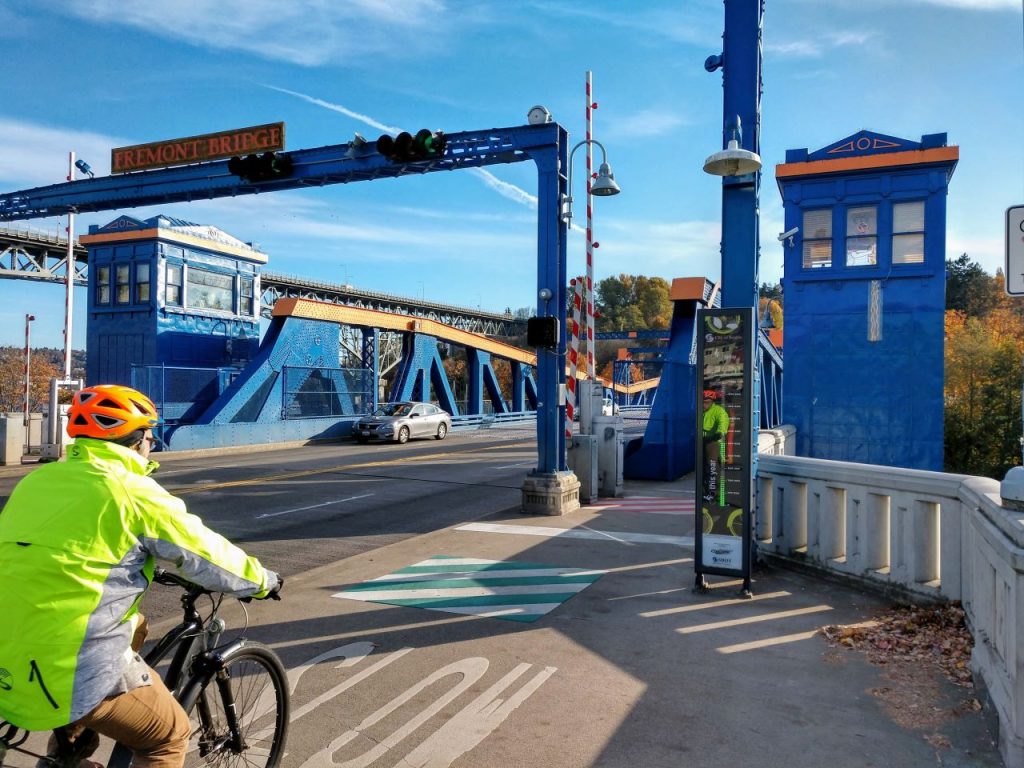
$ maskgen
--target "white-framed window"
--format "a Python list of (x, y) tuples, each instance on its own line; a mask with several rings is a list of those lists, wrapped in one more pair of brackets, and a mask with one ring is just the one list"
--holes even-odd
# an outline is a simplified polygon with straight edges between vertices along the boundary
[(871, 266), (877, 264), (877, 205), (852, 207), (847, 209), (846, 256), (846, 266)]
[(109, 265), (105, 265), (96, 267), (95, 303), (106, 305), (110, 303), (111, 297), (111, 269)]
[(924, 263), (924, 200), (893, 204), (893, 213), (892, 260), (893, 264)]
[(190, 265), (187, 275), (186, 303), (188, 308), (209, 309), (229, 312), (233, 310), (234, 302), (234, 276), (196, 268)]
[(135, 303), (140, 304), (145, 304), (150, 302), (150, 263), (137, 263), (135, 266)]
[(167, 263), (165, 275), (165, 306), (182, 306), (183, 267), (179, 264)]
[(825, 268), (830, 267), (832, 262), (832, 208), (808, 210), (803, 212), (803, 252), (802, 265), (804, 269)]
[(115, 304), (129, 304), (131, 301), (131, 264), (117, 264), (115, 267)]
[(239, 314), (251, 317), (253, 314), (254, 282), (253, 278), (242, 276), (240, 281)]

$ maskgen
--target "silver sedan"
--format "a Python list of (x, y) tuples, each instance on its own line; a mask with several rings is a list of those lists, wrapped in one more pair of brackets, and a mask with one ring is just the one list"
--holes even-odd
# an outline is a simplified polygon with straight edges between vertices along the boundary
[(372, 439), (393, 440), (399, 443), (406, 443), (410, 438), (423, 437), (432, 437), (438, 440), (443, 440), (451, 429), (451, 417), (447, 412), (429, 403), (407, 401), (386, 404), (377, 409), (372, 415), (362, 417), (354, 426), (353, 434), (357, 441), (365, 443)]

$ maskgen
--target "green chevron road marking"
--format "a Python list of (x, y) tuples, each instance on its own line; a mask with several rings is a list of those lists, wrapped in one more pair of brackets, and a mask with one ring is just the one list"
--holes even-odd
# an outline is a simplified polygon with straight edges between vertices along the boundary
[(444, 556), (439, 555), (386, 575), (351, 587), (333, 597), (400, 606), (426, 608), (434, 610), (526, 622), (532, 622), (549, 612), (600, 578), (605, 571), (580, 569), (511, 561), (500, 561)]

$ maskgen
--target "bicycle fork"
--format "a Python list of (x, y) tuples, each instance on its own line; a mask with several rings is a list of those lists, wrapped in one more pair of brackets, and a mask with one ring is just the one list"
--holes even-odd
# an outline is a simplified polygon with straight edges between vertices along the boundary
[[(231, 656), (244, 645), (246, 641), (239, 639), (222, 648), (208, 650), (196, 656), (193, 662), (191, 685), (201, 686), (194, 694), (201, 734), (199, 748), (203, 757), (227, 748), (236, 753), (240, 753), (247, 748), (241, 733), (231, 682), (231, 676), (226, 666)], [(215, 721), (210, 699), (214, 695), (219, 695), (223, 708), (227, 727), (226, 732), (216, 733), (213, 726)], [(211, 680), (217, 684), (216, 694), (209, 687)], [(188, 698), (188, 692), (183, 698)]]

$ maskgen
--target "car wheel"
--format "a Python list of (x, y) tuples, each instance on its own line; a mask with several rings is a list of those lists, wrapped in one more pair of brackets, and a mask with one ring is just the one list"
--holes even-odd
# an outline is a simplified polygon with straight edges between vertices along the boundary
[(437, 440), (442, 440), (446, 437), (448, 430), (447, 424), (443, 422), (439, 424), (437, 432), (435, 436)]
[(406, 426), (402, 426), (399, 431), (397, 435), (397, 442), (400, 444), (404, 444), (408, 442), (410, 434), (409, 428)]

